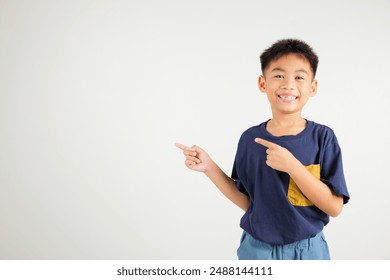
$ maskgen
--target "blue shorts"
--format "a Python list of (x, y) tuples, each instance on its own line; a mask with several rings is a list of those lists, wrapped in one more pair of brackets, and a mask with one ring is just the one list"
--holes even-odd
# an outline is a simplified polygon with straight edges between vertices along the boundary
[(311, 238), (298, 241), (293, 243), (282, 245), (273, 245), (254, 239), (251, 235), (244, 231), (241, 238), (240, 245), (237, 251), (237, 253), (239, 260), (330, 260), (329, 249), (323, 233), (321, 232)]

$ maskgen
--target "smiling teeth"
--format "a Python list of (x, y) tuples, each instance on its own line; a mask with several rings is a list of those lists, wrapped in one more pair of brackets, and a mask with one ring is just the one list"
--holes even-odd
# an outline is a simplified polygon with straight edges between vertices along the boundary
[(285, 95), (283, 96), (279, 96), (280, 98), (287, 101), (291, 101), (296, 99), (296, 96), (286, 95), (288, 96)]

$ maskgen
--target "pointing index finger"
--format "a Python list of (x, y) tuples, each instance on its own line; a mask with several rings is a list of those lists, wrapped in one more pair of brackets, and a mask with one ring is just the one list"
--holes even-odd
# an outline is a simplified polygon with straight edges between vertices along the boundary
[(278, 145), (272, 142), (265, 140), (261, 138), (255, 138), (255, 142), (268, 148), (274, 148), (278, 146)]
[(185, 150), (186, 150), (190, 147), (188, 147), (180, 143), (175, 143), (174, 145), (178, 148), (184, 151)]
[(194, 151), (196, 150), (191, 147), (186, 146), (180, 143), (175, 143), (174, 145), (178, 148), (184, 151)]

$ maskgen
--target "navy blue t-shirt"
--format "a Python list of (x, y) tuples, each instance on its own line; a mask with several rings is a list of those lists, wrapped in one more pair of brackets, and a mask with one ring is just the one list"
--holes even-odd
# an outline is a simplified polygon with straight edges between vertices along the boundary
[(266, 129), (266, 122), (250, 128), (243, 133), (240, 138), (232, 172), (232, 178), (236, 183), (237, 188), (250, 197), (250, 205), (240, 222), (241, 227), (256, 239), (271, 244), (287, 244), (312, 237), (319, 233), (329, 221), (329, 216), (311, 203), (302, 193), (287, 173), (275, 170), (266, 165), (266, 148), (253, 140), (258, 137), (277, 144), (287, 149), (315, 176), (328, 186), (334, 194), (343, 196), (345, 204), (350, 199), (344, 176), (341, 151), (333, 130), (326, 126), (308, 120), (305, 129), (297, 135), (273, 136)]

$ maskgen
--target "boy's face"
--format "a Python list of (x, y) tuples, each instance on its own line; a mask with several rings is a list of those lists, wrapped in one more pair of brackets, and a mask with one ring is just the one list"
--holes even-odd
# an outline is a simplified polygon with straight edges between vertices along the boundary
[(265, 70), (264, 76), (259, 76), (259, 89), (267, 94), (272, 110), (273, 114), (284, 114), (301, 113), (302, 110), (308, 99), (316, 94), (317, 86), (317, 81), (313, 79), (313, 74), (309, 62), (304, 58), (296, 54), (289, 54), (279, 58), (279, 59), (272, 61)]

